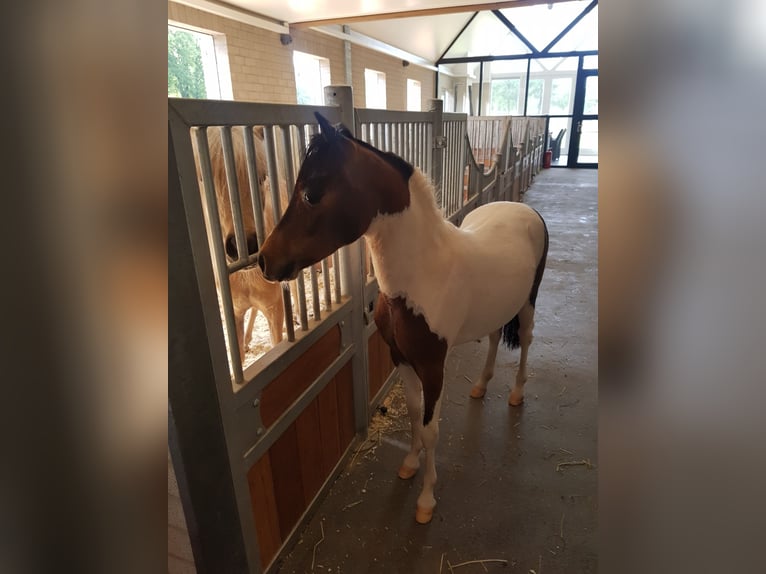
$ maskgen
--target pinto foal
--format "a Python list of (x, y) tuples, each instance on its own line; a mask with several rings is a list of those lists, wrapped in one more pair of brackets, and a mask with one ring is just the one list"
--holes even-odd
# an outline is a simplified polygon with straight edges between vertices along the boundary
[(380, 151), (354, 137), (343, 127), (335, 128), (317, 113), (321, 133), (312, 138), (287, 211), (261, 248), (258, 263), (267, 279), (286, 280), (294, 278), (300, 270), (364, 235), (368, 241), (380, 290), (374, 318), (403, 380), (412, 428), (412, 446), (397, 474), (404, 480), (416, 475), (421, 450), (425, 449), (425, 481), (417, 502), (416, 520), (421, 524), (430, 522), (436, 502), (432, 491), (436, 482), (435, 452), (438, 436), (445, 358), (450, 347), (489, 335), (489, 350), (483, 373), (470, 391), (473, 398), (483, 397), (493, 372), (498, 343), (502, 337), (509, 346), (522, 348), (518, 371), (508, 404), (522, 404), (528, 348), (532, 340), (534, 306), (547, 255), (548, 235), (544, 221), (536, 211), (521, 203), (497, 202), (477, 208), (466, 216), (460, 229), (444, 219), (435, 202), (432, 185), (420, 171), (393, 154)]

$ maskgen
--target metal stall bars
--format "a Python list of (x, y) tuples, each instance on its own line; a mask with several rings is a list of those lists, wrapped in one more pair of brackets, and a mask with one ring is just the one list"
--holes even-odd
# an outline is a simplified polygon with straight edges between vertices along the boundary
[(442, 208), (445, 216), (451, 218), (463, 208), (467, 197), (467, 164), (466, 145), (467, 115), (456, 113), (443, 113), (443, 135), (445, 139), (445, 151), (443, 165), (444, 166), (442, 184)]
[[(282, 546), (291, 540), (305, 515), (326, 489), (348, 456), (356, 432), (366, 428), (367, 418), (364, 367), (365, 348), (359, 341), (361, 281), (354, 265), (360, 261), (358, 246), (348, 246), (324, 268), (325, 294), (334, 291), (325, 314), (308, 319), (305, 285), (296, 284), (296, 296), (282, 286), (287, 338), (244, 369), (239, 354), (232, 291), (233, 277), (256, 259), (248, 251), (248, 234), (253, 230), (261, 244), (269, 213), (276, 224), (288, 197), (308, 138), (316, 129), (313, 112), (318, 109), (332, 122), (351, 117), (350, 95), (338, 106), (317, 107), (169, 99), (169, 169), (171, 261), (170, 270), (170, 322), (169, 444), (190, 531), (196, 563), (207, 571), (259, 571), (267, 570)], [(237, 257), (227, 259), (221, 222), (222, 185), (226, 187)], [(222, 158), (209, 152), (213, 138), (220, 138)], [(292, 297), (296, 298), (300, 327), (293, 329)], [(345, 293), (339, 292), (341, 266), (345, 277)], [(250, 209), (255, 230), (245, 229)], [(263, 126), (261, 139), (255, 126)]]
[[(256, 259), (248, 250), (248, 236), (254, 232), (260, 245), (268, 231), (270, 216), (276, 224), (289, 197), (308, 140), (317, 130), (313, 113), (317, 108), (332, 122), (340, 121), (375, 146), (398, 153), (428, 173), (441, 191), (440, 206), (456, 223), (480, 201), (486, 202), (498, 172), (497, 166), (487, 175), (469, 156), (465, 114), (442, 114), (439, 100), (428, 113), (357, 110), (358, 125), (353, 119), (350, 87), (327, 87), (325, 94), (328, 107), (318, 107), (169, 99), (169, 177), (172, 258), (170, 282), (171, 296), (170, 447), (188, 518), (196, 561), (210, 571), (267, 570), (329, 485), (347, 457), (355, 434), (365, 434), (372, 404), (381, 398), (393, 380), (389, 354), (371, 319), (374, 269), (365, 272), (361, 241), (342, 249), (321, 265), (325, 308), (321, 307), (318, 269), (307, 270), (307, 280), (282, 290), (288, 340), (278, 344), (253, 363), (242, 367), (230, 280)], [(222, 197), (225, 212), (230, 212), (236, 257), (227, 261), (220, 215)], [(463, 196), (465, 172), (477, 198), (468, 205)], [(210, 138), (220, 138), (222, 160), (210, 156)], [(293, 327), (293, 298), (298, 312), (298, 328)], [(209, 488), (215, 488), (217, 504), (210, 504)], [(376, 375), (380, 382), (377, 391), (371, 383)], [(200, 178), (196, 177), (195, 144)]]

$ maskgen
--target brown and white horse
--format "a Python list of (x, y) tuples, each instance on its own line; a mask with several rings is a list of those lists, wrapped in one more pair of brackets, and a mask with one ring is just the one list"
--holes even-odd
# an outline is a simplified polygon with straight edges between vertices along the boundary
[(501, 338), (511, 347), (521, 347), (519, 369), (508, 403), (516, 406), (522, 404), (528, 351), (532, 338), (534, 307), (547, 256), (548, 234), (543, 218), (533, 209), (521, 203), (496, 202), (477, 208), (466, 216), (460, 229), (444, 219), (436, 205), (433, 186), (421, 172), (394, 154), (382, 152), (355, 138), (343, 127), (336, 129), (317, 113), (321, 131), (311, 141), (287, 212), (261, 248), (258, 262), (266, 278), (276, 280), (293, 279), (300, 270), (364, 235), (369, 243), (380, 291), (374, 318), (403, 379), (412, 429), (412, 445), (398, 473), (403, 480), (413, 477), (419, 467), (419, 452), (425, 448), (425, 481), (417, 502), (416, 520), (420, 523), (430, 522), (436, 502), (432, 491), (436, 482), (435, 451), (439, 433), (439, 418), (446, 354), (450, 347), (489, 335), (489, 351), (482, 374), (471, 390), (471, 397), (482, 398), (493, 373), (498, 344)]

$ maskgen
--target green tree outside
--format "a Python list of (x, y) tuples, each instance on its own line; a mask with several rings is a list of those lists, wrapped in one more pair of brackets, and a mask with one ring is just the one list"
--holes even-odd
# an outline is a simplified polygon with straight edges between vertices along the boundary
[(206, 94), (201, 49), (193, 34), (182, 30), (174, 30), (168, 27), (168, 95), (172, 97), (195, 98), (205, 98)]
[(495, 115), (513, 114), (517, 113), (519, 97), (519, 79), (499, 79), (491, 81), (491, 100), (490, 105), (491, 109), (490, 114)]

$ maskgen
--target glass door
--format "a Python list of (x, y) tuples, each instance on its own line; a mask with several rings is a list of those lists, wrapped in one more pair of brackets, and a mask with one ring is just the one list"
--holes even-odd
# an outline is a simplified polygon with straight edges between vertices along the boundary
[(573, 124), (573, 133), (570, 142), (567, 167), (583, 167), (598, 168), (598, 70), (584, 70), (581, 63), (578, 73), (575, 94)]

